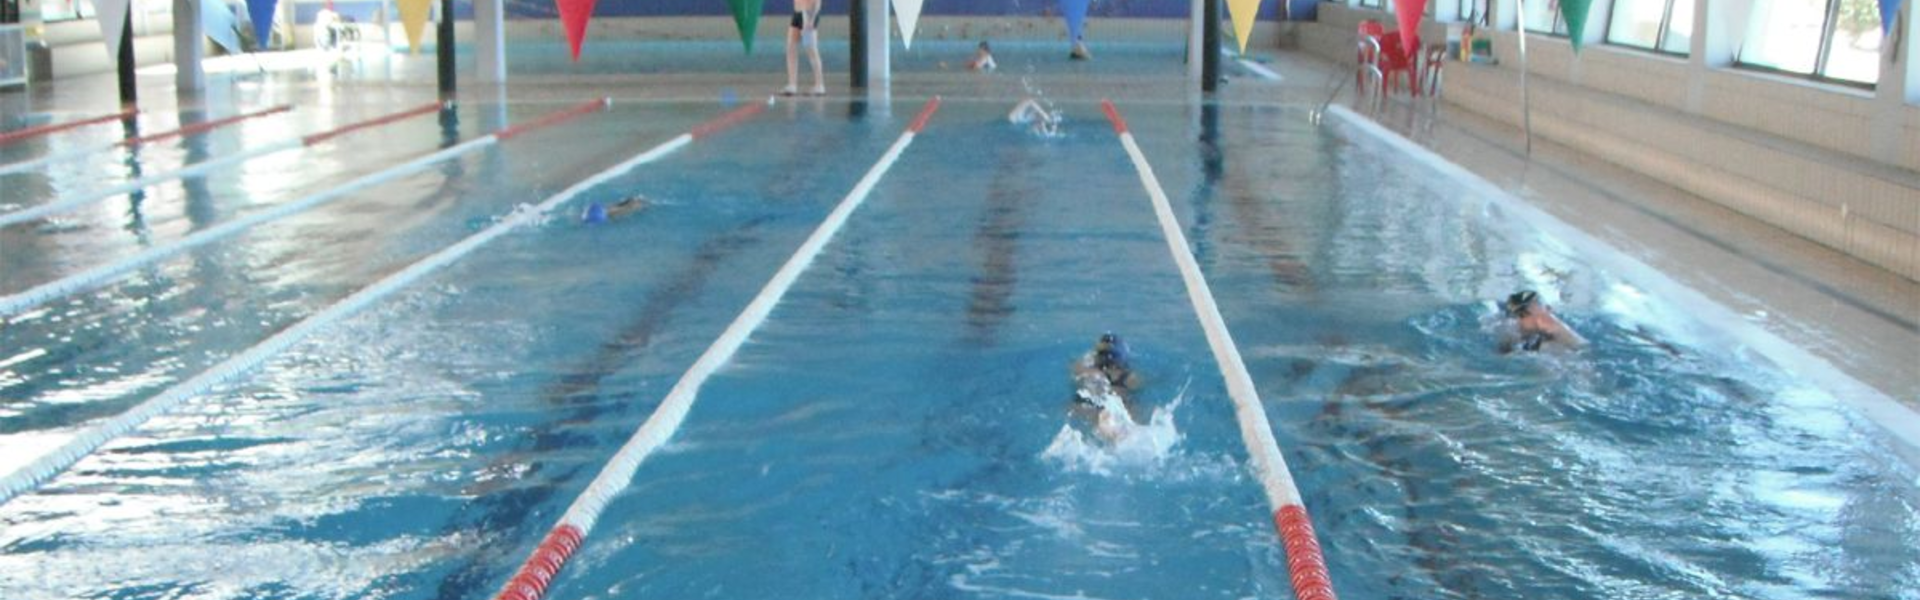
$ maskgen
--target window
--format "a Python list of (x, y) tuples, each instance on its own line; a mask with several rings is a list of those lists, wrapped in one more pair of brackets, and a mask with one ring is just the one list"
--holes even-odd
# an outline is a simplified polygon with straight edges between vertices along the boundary
[(1690, 37), (1692, 26), (1693, 0), (1614, 0), (1605, 41), (1614, 44), (1683, 55), (1690, 53)]
[(1738, 56), (1738, 64), (1831, 80), (1871, 85), (1877, 81), (1882, 40), (1878, 8), (1875, 0), (1753, 0), (1746, 38)]
[(1358, 6), (1378, 9), (1384, 9), (1384, 0), (1357, 0), (1356, 3)]
[(1523, 24), (1526, 31), (1541, 33), (1546, 33), (1557, 36), (1567, 36), (1568, 31), (1560, 12), (1559, 0), (1523, 0), (1525, 17)]

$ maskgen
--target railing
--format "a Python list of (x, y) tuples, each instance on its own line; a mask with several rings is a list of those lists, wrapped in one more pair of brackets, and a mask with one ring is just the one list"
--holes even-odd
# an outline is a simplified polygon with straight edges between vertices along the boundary
[(26, 49), (26, 31), (24, 25), (14, 24), (0, 25), (0, 88), (25, 84), (27, 80), (28, 55)]

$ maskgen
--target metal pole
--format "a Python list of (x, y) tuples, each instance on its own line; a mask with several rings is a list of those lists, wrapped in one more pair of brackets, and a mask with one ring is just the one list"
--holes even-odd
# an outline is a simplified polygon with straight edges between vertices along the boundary
[(1198, 0), (1204, 3), (1202, 30), (1201, 59), (1202, 70), (1201, 81), (1201, 88), (1203, 92), (1211, 93), (1217, 91), (1220, 78), (1221, 9), (1220, 0)]
[(849, 5), (850, 45), (850, 61), (851, 65), (850, 86), (856, 88), (867, 87), (866, 24), (867, 15), (864, 1), (855, 0)]
[(205, 89), (205, 74), (203, 66), (205, 29), (201, 17), (201, 0), (173, 0), (173, 42), (176, 77), (175, 85), (177, 94), (189, 96), (198, 94)]
[(126, 14), (121, 41), (118, 53), (118, 78), (119, 94), (123, 107), (132, 107), (137, 105), (137, 88), (135, 78), (135, 64), (133, 40), (135, 33), (132, 24), (132, 10), (129, 9)]
[(1523, 113), (1523, 131), (1525, 142), (1525, 153), (1530, 156), (1532, 152), (1533, 140), (1531, 128), (1531, 113), (1528, 58), (1526, 41), (1527, 35), (1526, 26), (1527, 22), (1524, 4), (1525, 0), (1520, 0), (1515, 3), (1518, 11), (1518, 49), (1520, 61), (1520, 73)]
[(455, 37), (454, 30), (454, 0), (441, 0), (440, 21), (438, 25), (436, 39), (436, 51), (438, 66), (438, 74), (439, 92), (442, 99), (452, 99), (456, 91), (454, 52)]

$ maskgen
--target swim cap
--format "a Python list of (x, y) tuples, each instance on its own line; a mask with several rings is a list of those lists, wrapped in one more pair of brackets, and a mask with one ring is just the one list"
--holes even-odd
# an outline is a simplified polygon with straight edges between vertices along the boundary
[(1509, 313), (1515, 313), (1538, 300), (1538, 294), (1531, 290), (1523, 290), (1510, 295), (1507, 299), (1504, 308)]

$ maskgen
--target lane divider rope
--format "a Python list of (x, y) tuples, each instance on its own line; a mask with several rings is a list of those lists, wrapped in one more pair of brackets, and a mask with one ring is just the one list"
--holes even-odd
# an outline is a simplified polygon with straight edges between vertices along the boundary
[(56, 449), (0, 478), (0, 504), (34, 488), (68, 468), (109, 441), (217, 385), (234, 380), (261, 365), (276, 354), (431, 273), (449, 265), (516, 228), (542, 219), (549, 210), (612, 178), (685, 147), (693, 138), (688, 134), (683, 134), (577, 183), (544, 200), (532, 210), (515, 210), (494, 224), (365, 287), (184, 382), (172, 386), (123, 413), (91, 423)]
[(176, 137), (195, 134), (256, 118), (287, 112), (294, 108), (290, 105), (280, 105), (267, 109), (188, 125), (169, 131), (125, 139), (102, 146), (87, 148), (45, 156), (0, 166), (0, 176), (34, 168), (51, 163), (67, 161), (115, 148), (140, 146)]
[(30, 138), (95, 124), (128, 119), (133, 117), (139, 112), (135, 109), (127, 109), (118, 113), (103, 115), (77, 121), (52, 124), (38, 126), (0, 133), (0, 145), (7, 144)]
[(495, 600), (541, 600), (563, 566), (582, 543), (609, 502), (628, 487), (640, 463), (668, 440), (683, 422), (705, 381), (733, 356), (849, 218), (937, 111), (941, 99), (932, 98), (897, 140), (792, 255), (728, 327), (681, 377), (649, 418), (617, 452), (576, 499), (533, 552), (496, 595)]
[[(359, 130), (373, 125), (361, 121), (321, 133), (278, 141), (229, 155), (202, 161), (174, 171), (146, 176), (108, 188), (87, 192), (77, 196), (6, 213), (0, 215), (0, 228), (76, 209), (123, 194), (131, 193), (169, 181), (204, 175), (221, 167), (284, 151), (313, 146), (332, 138), (333, 134)], [(371, 120), (387, 123), (397, 120), (392, 114)], [(403, 112), (415, 116), (426, 112), (416, 108)]]
[[(347, 196), (355, 192), (424, 170), (437, 163), (497, 144), (511, 134), (516, 135), (604, 108), (610, 103), (603, 98), (581, 103), (569, 109), (552, 113), (536, 120), (417, 157), (399, 165), (363, 176), (321, 192), (281, 204), (201, 230), (174, 241), (152, 247), (114, 262), (98, 266), (13, 294), (0, 296), (0, 319), (17, 315), (52, 301), (109, 284), (141, 267), (208, 243), (237, 234), (258, 225), (300, 213)], [(309, 137), (331, 136), (358, 128), (370, 127), (376, 121), (390, 122), (406, 117), (439, 110), (443, 104), (433, 104)]]
[(1174, 260), (1179, 269), (1189, 297), (1225, 381), (1250, 459), (1253, 474), (1260, 481), (1273, 510), (1272, 518), (1284, 548), (1295, 596), (1299, 600), (1336, 600), (1322, 552), (1294, 480), (1278, 446), (1254, 384), (1207, 283), (1174, 214), (1164, 190), (1115, 105), (1109, 100), (1103, 100), (1102, 107), (1137, 170)]

